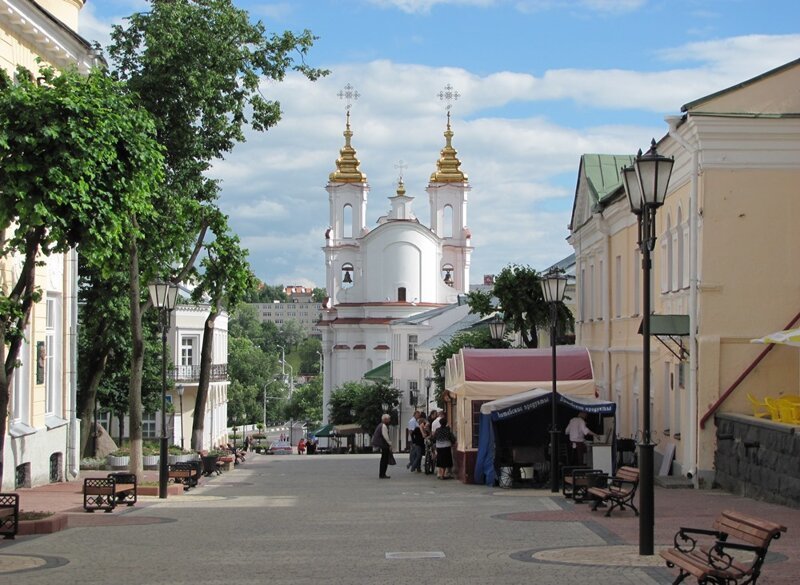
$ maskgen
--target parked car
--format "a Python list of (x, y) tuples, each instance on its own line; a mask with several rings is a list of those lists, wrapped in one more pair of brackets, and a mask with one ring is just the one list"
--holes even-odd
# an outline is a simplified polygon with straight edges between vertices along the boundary
[(276, 455), (291, 455), (293, 452), (291, 444), (287, 441), (273, 441), (267, 451), (267, 454)]

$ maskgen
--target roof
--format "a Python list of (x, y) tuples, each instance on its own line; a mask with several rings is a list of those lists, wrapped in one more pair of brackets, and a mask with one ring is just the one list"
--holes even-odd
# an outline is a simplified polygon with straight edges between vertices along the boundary
[[(688, 336), (690, 332), (689, 315), (662, 315), (652, 314), (650, 317), (650, 334), (653, 336)], [(642, 334), (642, 323), (640, 322), (638, 333)]]
[[(552, 371), (552, 348), (538, 348), (536, 349), (463, 349), (465, 381), (516, 382), (550, 380)], [(557, 359), (557, 379), (565, 381), (576, 380), (592, 380), (593, 375), (589, 353), (585, 347), (573, 346), (558, 346), (556, 351)]]
[(494, 317), (492, 316), (482, 317), (478, 314), (469, 313), (465, 317), (429, 338), (417, 347), (435, 350), (448, 341), (455, 335), (461, 332), (480, 326), (484, 322)]
[(364, 373), (362, 378), (369, 380), (373, 380), (377, 381), (382, 380), (392, 380), (392, 365), (390, 361)]
[(630, 155), (584, 154), (582, 160), (583, 171), (588, 185), (596, 203), (601, 202), (618, 190), (622, 185), (622, 180), (620, 174), (620, 168), (632, 164), (634, 157)]

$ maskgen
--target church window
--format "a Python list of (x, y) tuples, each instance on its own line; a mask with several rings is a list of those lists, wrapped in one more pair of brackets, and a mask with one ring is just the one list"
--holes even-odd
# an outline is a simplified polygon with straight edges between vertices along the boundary
[(446, 205), (443, 209), (443, 219), (442, 234), (444, 238), (452, 238), (454, 230), (453, 227), (453, 209), (451, 205)]
[(354, 280), (354, 269), (353, 265), (349, 263), (342, 264), (342, 288), (349, 288), (353, 286)]
[(444, 283), (448, 286), (453, 287), (454, 285), (453, 275), (454, 269), (452, 264), (445, 264), (442, 268), (442, 276)]
[(342, 219), (343, 223), (343, 238), (353, 238), (353, 210), (351, 205), (348, 204), (343, 207)]
[(417, 361), (417, 353), (418, 335), (408, 335), (408, 361)]
[(398, 295), (398, 302), (405, 302), (406, 300), (406, 288), (404, 287), (399, 287), (397, 297)]

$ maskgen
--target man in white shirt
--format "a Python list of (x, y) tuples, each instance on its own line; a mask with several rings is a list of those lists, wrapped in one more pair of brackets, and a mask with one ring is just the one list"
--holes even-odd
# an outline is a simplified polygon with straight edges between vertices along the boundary
[(569, 461), (571, 465), (583, 465), (586, 449), (585, 438), (593, 434), (586, 424), (585, 420), (587, 416), (586, 412), (581, 411), (576, 416), (571, 419), (564, 432), (569, 436), (568, 454), (569, 452)]
[(441, 426), (441, 420), (444, 415), (444, 411), (441, 411), (433, 422), (431, 426), (431, 436), (435, 435), (436, 430)]
[(418, 426), (418, 419), (421, 414), (419, 410), (415, 410), (412, 416), (409, 420), (407, 424), (406, 444), (407, 444), (409, 451), (409, 462), (406, 467), (410, 469), (412, 463), (413, 457), (411, 446), (411, 435)]

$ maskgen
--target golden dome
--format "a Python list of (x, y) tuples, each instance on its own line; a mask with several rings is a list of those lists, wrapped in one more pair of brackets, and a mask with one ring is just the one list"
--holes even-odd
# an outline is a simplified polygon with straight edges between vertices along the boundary
[(400, 178), (398, 184), (397, 190), (396, 191), (396, 195), (401, 197), (406, 195), (406, 191), (402, 178)]
[(454, 134), (451, 129), (450, 120), (450, 113), (448, 110), (447, 119), (447, 128), (444, 134), (446, 141), (446, 145), (441, 151), (441, 156), (437, 163), (437, 171), (433, 173), (430, 178), (430, 182), (444, 183), (463, 182), (468, 181), (468, 177), (460, 169), (460, 161), (457, 156), (457, 152), (452, 146), (451, 142)]
[(362, 183), (367, 181), (366, 175), (360, 171), (359, 166), (360, 162), (356, 157), (356, 151), (350, 144), (353, 133), (350, 128), (350, 113), (348, 109), (346, 119), (346, 128), (343, 134), (345, 138), (345, 145), (340, 151), (340, 156), (336, 162), (336, 170), (329, 175), (330, 182), (356, 183)]

